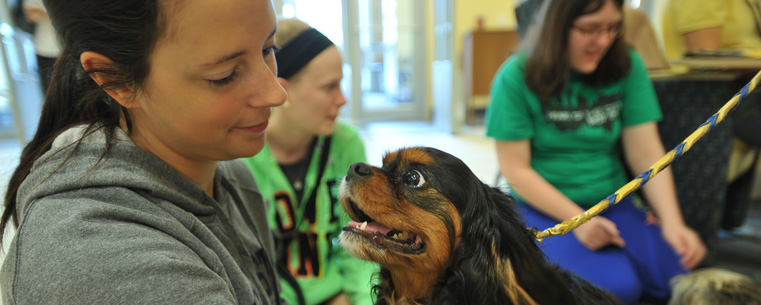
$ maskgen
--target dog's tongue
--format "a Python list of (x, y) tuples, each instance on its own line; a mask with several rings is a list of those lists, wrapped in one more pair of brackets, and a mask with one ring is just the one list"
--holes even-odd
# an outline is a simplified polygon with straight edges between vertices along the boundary
[(377, 232), (384, 235), (388, 234), (391, 230), (391, 229), (380, 224), (374, 221), (368, 223), (368, 222), (361, 223), (353, 221), (349, 221), (348, 226), (353, 227), (360, 228), (360, 229), (372, 232)]

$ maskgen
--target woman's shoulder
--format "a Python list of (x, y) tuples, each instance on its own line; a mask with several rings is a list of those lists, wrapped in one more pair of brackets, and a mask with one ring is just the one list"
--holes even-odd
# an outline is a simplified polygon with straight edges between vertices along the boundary
[(219, 162), (218, 164), (218, 168), (222, 176), (229, 181), (240, 190), (251, 193), (255, 193), (259, 194), (259, 189), (252, 172), (252, 168), (257, 168), (257, 166), (250, 167), (246, 160), (251, 158), (246, 159), (241, 159)]
[(507, 58), (496, 71), (493, 82), (525, 82), (525, 78), (526, 64), (527, 56), (525, 52), (521, 52), (513, 55)]
[(335, 128), (332, 136), (334, 140), (332, 141), (351, 142), (355, 142), (357, 141), (362, 142), (359, 128), (349, 123), (341, 121), (336, 121)]
[(358, 134), (359, 132), (359, 128), (354, 125), (349, 123), (345, 121), (336, 121), (335, 128), (336, 130), (346, 134), (348, 135), (351, 134)]
[(640, 53), (633, 48), (629, 47), (626, 54), (628, 55), (630, 64), (628, 73), (621, 78), (617, 83), (626, 83), (637, 84), (645, 81), (649, 82), (648, 70)]
[(253, 180), (251, 173), (246, 165), (243, 160), (239, 159), (224, 161), (218, 163), (218, 169), (223, 176), (229, 179), (239, 180), (243, 180), (246, 182), (245, 180)]
[(521, 74), (525, 71), (525, 67), (527, 58), (527, 54), (525, 52), (521, 52), (508, 57), (503, 63), (500, 68), (500, 70), (504, 70), (512, 72), (520, 72)]
[[(365, 146), (359, 129), (351, 124), (343, 122), (338, 122), (332, 135), (330, 154), (333, 159), (336, 166), (343, 168), (345, 164), (352, 164), (350, 163), (365, 161)], [(341, 170), (345, 173), (345, 169)]]
[(134, 220), (142, 217), (149, 218), (157, 216), (162, 217), (171, 217), (171, 212), (167, 211), (166, 205), (174, 205), (165, 198), (161, 198), (150, 195), (152, 193), (143, 193), (144, 190), (135, 189), (129, 186), (119, 186), (115, 185), (105, 186), (93, 186), (76, 189), (61, 190), (60, 192), (52, 192), (48, 195), (38, 194), (36, 198), (30, 198), (28, 204), (22, 205), (24, 209), (22, 215), (24, 220), (28, 217), (36, 217), (44, 221), (56, 219), (62, 217), (70, 217), (83, 220), (85, 219), (130, 218)]
[(644, 63), (642, 56), (638, 51), (631, 47), (630, 46), (627, 50), (630, 60), (632, 69), (647, 69)]
[[(12, 260), (13, 267), (2, 271), (3, 283), (7, 279), (13, 279), (13, 292), (22, 295), (43, 289), (51, 295), (75, 297), (79, 300), (96, 300), (99, 289), (108, 284), (127, 284), (130, 280), (115, 275), (123, 274), (154, 279), (155, 268), (177, 271), (179, 267), (200, 270), (207, 267), (198, 254), (191, 251), (187, 242), (195, 239), (186, 228), (194, 227), (185, 221), (196, 221), (192, 215), (184, 213), (187, 217), (166, 211), (166, 206), (143, 197), (135, 190), (115, 187), (104, 189), (99, 193), (113, 198), (107, 200), (103, 197), (72, 194), (63, 194), (40, 198), (30, 205), (10, 248), (13, 254), (5, 258)], [(124, 286), (136, 291), (156, 285), (143, 282), (133, 286), (133, 281)], [(106, 273), (88, 274), (87, 270), (112, 270)], [(101, 301), (118, 303), (118, 300), (104, 300), (101, 292)], [(172, 253), (171, 259), (167, 259), (166, 253)], [(3, 291), (11, 286), (3, 284)], [(138, 296), (148, 299), (150, 294)], [(67, 285), (49, 285), (63, 282)]]
[[(155, 198), (149, 198), (130, 188), (113, 186), (94, 189), (72, 190), (39, 197), (23, 205), (19, 214), (21, 223), (16, 238), (26, 246), (23, 250), (35, 253), (40, 249), (48, 249), (62, 253), (69, 251), (73, 244), (97, 243), (101, 240), (120, 235), (126, 236), (148, 227), (165, 227), (174, 226), (170, 223), (180, 224), (184, 216), (168, 211), (168, 206)], [(191, 217), (188, 213), (181, 214)]]

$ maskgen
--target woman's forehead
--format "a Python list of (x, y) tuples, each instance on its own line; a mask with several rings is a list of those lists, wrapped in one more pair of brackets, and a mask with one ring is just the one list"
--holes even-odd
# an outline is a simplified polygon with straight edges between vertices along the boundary
[(320, 78), (324, 78), (332, 76), (336, 72), (342, 72), (342, 67), (343, 63), (341, 54), (335, 45), (324, 50), (308, 63), (301, 72), (313, 81), (315, 77)]
[(611, 1), (606, 1), (597, 11), (582, 15), (578, 16), (575, 20), (576, 23), (582, 23), (586, 24), (595, 25), (599, 24), (601, 25), (614, 24), (622, 21), (623, 17), (621, 10)]
[(200, 33), (199, 29), (204, 29), (215, 33), (220, 36), (226, 36), (226, 32), (236, 29), (236, 23), (242, 27), (256, 22), (254, 29), (269, 33), (277, 27), (271, 0), (164, 0), (159, 7), (168, 36), (194, 36)]
[(270, 0), (199, 0), (185, 1), (175, 0), (170, 2), (183, 4), (179, 5), (168, 5), (164, 14), (167, 34), (158, 41), (156, 52), (161, 52), (158, 48), (172, 53), (170, 57), (186, 57), (195, 58), (196, 64), (200, 64), (238, 52), (258, 52), (267, 41), (275, 38), (271, 36), (276, 28), (276, 19)]

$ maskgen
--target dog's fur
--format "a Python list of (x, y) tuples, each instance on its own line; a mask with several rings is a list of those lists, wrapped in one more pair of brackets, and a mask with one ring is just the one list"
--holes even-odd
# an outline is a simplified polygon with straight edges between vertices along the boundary
[(361, 163), (353, 164), (341, 185), (341, 203), (352, 220), (340, 236), (340, 244), (354, 256), (380, 263), (380, 284), (373, 288), (378, 298), (377, 304), (568, 304), (622, 304), (615, 297), (576, 275), (549, 263), (535, 242), (535, 230), (529, 230), (516, 212), (514, 200), (508, 195), (481, 182), (460, 159), (433, 148), (416, 147), (385, 154), (382, 169)]
[(692, 272), (688, 274), (680, 275), (671, 280), (671, 284), (673, 289), (671, 299), (668, 305), (712, 305), (716, 304), (727, 305), (761, 305), (761, 287), (749, 277), (732, 271), (718, 268), (704, 268)]

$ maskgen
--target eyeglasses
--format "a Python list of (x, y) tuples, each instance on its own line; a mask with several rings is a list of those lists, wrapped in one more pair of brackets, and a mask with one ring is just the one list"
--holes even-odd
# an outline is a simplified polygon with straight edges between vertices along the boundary
[(599, 38), (603, 33), (607, 33), (609, 38), (614, 38), (612, 39), (618, 38), (621, 32), (621, 28), (622, 28), (621, 24), (617, 24), (609, 27), (594, 27), (586, 28), (580, 27), (574, 24), (573, 28), (577, 30), (584, 36), (588, 38)]

